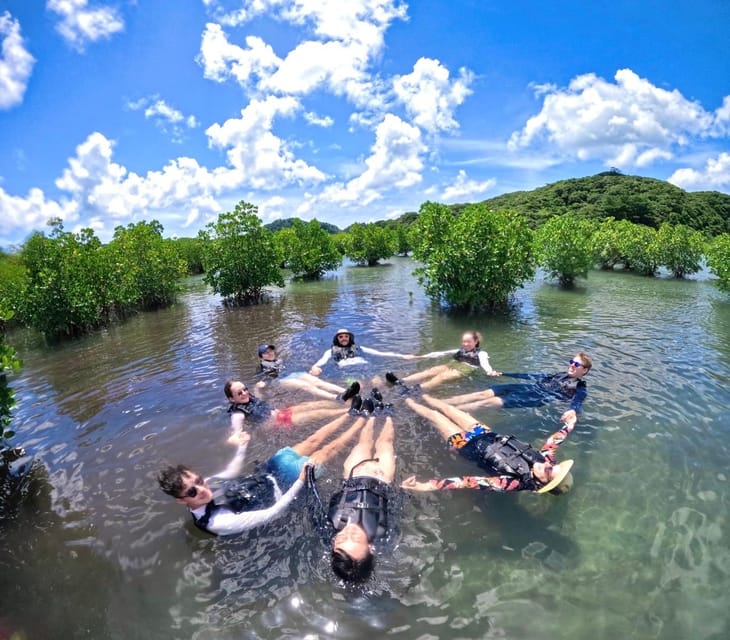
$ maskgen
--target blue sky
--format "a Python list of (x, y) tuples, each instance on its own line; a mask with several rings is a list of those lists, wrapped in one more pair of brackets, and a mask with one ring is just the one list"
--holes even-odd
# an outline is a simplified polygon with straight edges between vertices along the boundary
[(478, 201), (515, 190), (529, 190), (560, 179), (591, 175), (614, 166), (627, 173), (665, 179), (687, 190), (730, 191), (730, 8), (728, 0), (615, 0), (609, 3), (580, 0), (440, 0), (0, 0), (0, 248), (21, 244), (33, 230), (45, 230), (48, 218), (62, 217), (66, 231), (90, 227), (106, 242), (116, 226), (157, 219), (168, 236), (190, 236), (241, 200), (255, 204), (264, 223), (283, 217), (314, 218), (340, 226), (395, 217), (429, 200), (450, 203)]

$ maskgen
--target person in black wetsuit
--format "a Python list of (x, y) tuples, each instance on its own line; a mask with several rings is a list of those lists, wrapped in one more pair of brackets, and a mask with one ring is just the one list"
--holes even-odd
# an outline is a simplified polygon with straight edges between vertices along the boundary
[(543, 373), (502, 373), (503, 376), (532, 380), (533, 384), (499, 384), (482, 391), (449, 397), (442, 399), (447, 403), (465, 411), (481, 407), (502, 407), (506, 408), (537, 407), (556, 400), (570, 402), (570, 407), (560, 417), (564, 423), (577, 420), (577, 416), (587, 395), (587, 386), (584, 378), (592, 369), (592, 360), (587, 354), (580, 352), (571, 358), (566, 372), (553, 374)]
[(374, 428), (375, 418), (370, 417), (360, 433), (359, 440), (343, 464), (343, 480), (341, 488), (330, 500), (326, 515), (326, 524), (320, 528), (327, 538), (332, 550), (332, 568), (337, 576), (349, 582), (362, 582), (370, 578), (374, 565), (374, 553), (389, 542), (395, 530), (392, 513), (393, 482), (395, 474), (394, 430), (392, 418), (387, 416), (378, 438), (374, 441)]

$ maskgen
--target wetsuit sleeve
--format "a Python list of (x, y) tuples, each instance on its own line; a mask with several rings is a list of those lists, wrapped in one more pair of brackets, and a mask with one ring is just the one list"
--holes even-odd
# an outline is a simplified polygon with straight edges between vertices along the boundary
[(541, 380), (545, 379), (549, 377), (554, 374), (542, 373), (512, 373), (504, 372), (500, 375), (504, 376), (521, 379), (534, 380)]
[(371, 355), (402, 358), (407, 359), (414, 357), (406, 354), (395, 353), (397, 352), (380, 351), (372, 348), (366, 347), (358, 347), (362, 352)]
[(494, 370), (491, 365), (489, 360), (489, 356), (486, 351), (480, 350), (478, 356), (479, 362), (481, 367), (487, 374), (491, 374)]
[(559, 447), (573, 430), (574, 426), (564, 425), (560, 430), (552, 434), (546, 441), (540, 450), (540, 453), (552, 463), (555, 463), (555, 453)]
[(274, 505), (265, 509), (236, 513), (226, 510), (222, 510), (213, 514), (206, 527), (210, 532), (219, 535), (231, 535), (263, 525), (275, 519), (284, 513), (304, 484), (302, 480), (297, 480), (292, 486)]
[(235, 478), (241, 475), (242, 468), (245, 461), (246, 453), (248, 444), (237, 446), (237, 451), (233, 459), (229, 463), (227, 467), (219, 473), (213, 474), (213, 477), (225, 479)]
[(331, 349), (327, 349), (322, 356), (317, 362), (312, 365), (314, 367), (323, 367), (329, 360), (331, 356)]
[(575, 393), (569, 407), (579, 413), (582, 407), (582, 405), (587, 396), (587, 386), (584, 384), (579, 384), (576, 389)]
[(501, 492), (517, 491), (523, 488), (520, 481), (510, 476), (464, 476), (429, 480), (430, 484), (434, 486), (437, 490), (472, 489)]

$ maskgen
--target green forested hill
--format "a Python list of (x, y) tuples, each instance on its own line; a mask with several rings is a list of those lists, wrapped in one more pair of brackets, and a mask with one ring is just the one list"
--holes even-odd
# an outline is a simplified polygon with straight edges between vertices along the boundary
[[(730, 195), (717, 192), (687, 192), (667, 182), (650, 178), (626, 175), (614, 171), (610, 171), (587, 177), (560, 181), (529, 191), (513, 192), (483, 201), (493, 210), (511, 209), (527, 217), (533, 226), (540, 226), (547, 218), (567, 212), (573, 212), (589, 218), (601, 219), (610, 216), (640, 224), (657, 227), (663, 222), (686, 225), (714, 236), (724, 232), (730, 232)], [(467, 205), (456, 205), (461, 208)]]

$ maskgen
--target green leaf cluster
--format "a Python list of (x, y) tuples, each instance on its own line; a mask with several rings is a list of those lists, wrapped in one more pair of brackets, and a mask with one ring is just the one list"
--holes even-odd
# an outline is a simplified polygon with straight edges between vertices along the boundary
[(523, 217), (508, 211), (493, 211), (481, 204), (467, 206), (457, 217), (447, 205), (428, 202), (421, 207), (418, 218), (413, 227), (414, 257), (424, 264), (414, 271), (430, 297), (453, 308), (472, 310), (505, 307), (514, 291), (534, 276), (535, 262), (533, 250), (533, 233)]
[(295, 277), (301, 277), (307, 279), (318, 279), (327, 271), (337, 269), (342, 261), (342, 255), (338, 250), (332, 235), (325, 230), (316, 219), (308, 223), (295, 219), (290, 227), (284, 228), (275, 234), (276, 243), (282, 257), (284, 265), (290, 269)]
[(708, 247), (706, 251), (708, 268), (719, 278), (716, 282), (718, 287), (723, 291), (730, 292), (730, 234), (722, 234), (716, 237)]
[(162, 226), (157, 222), (144, 222), (116, 228), (114, 239), (107, 245), (102, 245), (91, 229), (84, 229), (77, 233), (65, 232), (60, 218), (49, 221), (50, 234), (34, 233), (21, 249), (20, 257), (25, 269), (25, 282), (22, 304), (19, 311), (23, 321), (50, 338), (81, 335), (138, 311), (167, 305), (174, 301), (178, 288), (177, 282), (184, 273), (184, 264), (162, 237)]
[(578, 277), (586, 278), (589, 270), (594, 266), (594, 254), (592, 240), (594, 225), (591, 221), (579, 217), (574, 214), (563, 214), (549, 219), (537, 232), (535, 238), (535, 252), (538, 264), (543, 268), (549, 277), (558, 279), (562, 286), (572, 286)]
[(675, 278), (682, 278), (686, 275), (694, 273), (700, 270), (705, 246), (705, 241), (702, 234), (682, 224), (672, 225), (668, 223), (663, 223), (657, 233), (656, 240), (659, 263), (669, 269)]
[(198, 235), (202, 241), (205, 272), (204, 281), (229, 304), (249, 304), (260, 300), (265, 287), (272, 285), (285, 286), (279, 265), (282, 259), (275, 245), (272, 233), (263, 227), (257, 215), (257, 206), (241, 201), (236, 206), (234, 211), (219, 214), (217, 221), (209, 223)]
[(395, 234), (389, 229), (374, 223), (362, 224), (357, 222), (348, 229), (345, 244), (345, 255), (358, 264), (366, 264), (373, 267), (379, 260), (389, 258), (397, 252), (398, 246)]
[(611, 270), (619, 266), (625, 270), (648, 276), (654, 275), (659, 265), (659, 258), (658, 247), (655, 228), (633, 223), (626, 220), (617, 220), (611, 217), (601, 222), (592, 239), (595, 262), (602, 270)]

